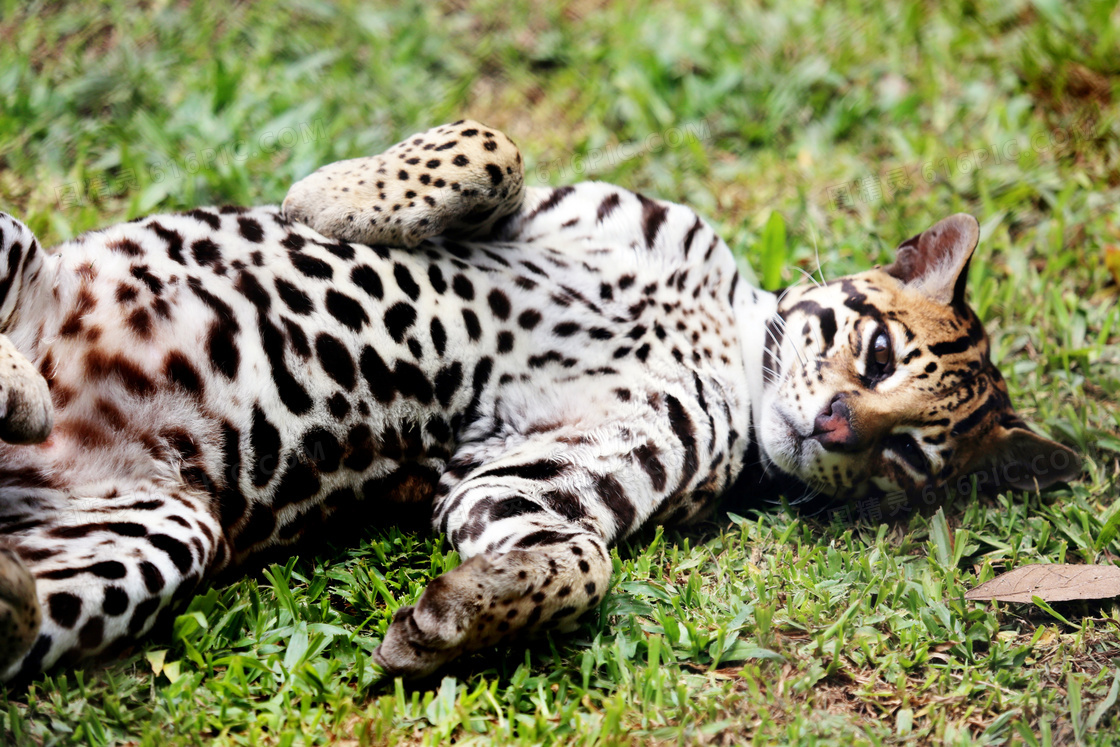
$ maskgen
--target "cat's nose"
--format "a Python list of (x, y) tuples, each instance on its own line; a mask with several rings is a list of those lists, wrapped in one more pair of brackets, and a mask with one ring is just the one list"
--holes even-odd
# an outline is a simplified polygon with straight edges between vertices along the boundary
[(852, 417), (850, 409), (842, 395), (836, 395), (832, 400), (816, 417), (814, 423), (814, 430), (811, 437), (817, 440), (827, 451), (846, 452), (857, 451), (859, 440), (852, 426)]

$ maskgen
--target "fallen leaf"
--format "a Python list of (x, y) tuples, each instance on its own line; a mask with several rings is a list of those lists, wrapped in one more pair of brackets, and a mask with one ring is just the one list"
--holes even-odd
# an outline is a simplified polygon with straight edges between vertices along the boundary
[(1116, 283), (1120, 285), (1120, 247), (1109, 245), (1103, 248), (1104, 263)]
[(1120, 567), (1112, 565), (1032, 564), (1014, 569), (972, 589), (965, 594), (967, 600), (993, 600), (1024, 603), (1030, 603), (1034, 595), (1047, 602), (1077, 600), (1102, 599), (1120, 596)]
[(151, 666), (153, 674), (158, 676), (163, 670), (167, 652), (166, 650), (151, 650), (146, 653), (145, 657)]

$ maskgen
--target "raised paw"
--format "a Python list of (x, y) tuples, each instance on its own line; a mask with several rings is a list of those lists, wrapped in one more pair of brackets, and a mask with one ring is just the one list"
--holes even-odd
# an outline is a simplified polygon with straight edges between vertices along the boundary
[(414, 607), (400, 607), (374, 657), (387, 673), (412, 678), (427, 676), (464, 652), (493, 646), (520, 633), (545, 628), (572, 629), (581, 613), (598, 603), (609, 582), (611, 565), (602, 542), (577, 537), (544, 552), (517, 550), (505, 553), (489, 553), (473, 557), (457, 568), (433, 580)]
[(41, 621), (41, 611), (37, 597), (34, 579), (14, 552), (6, 548), (0, 548), (0, 674), (19, 661), (30, 649), (38, 634)]
[(507, 135), (467, 119), (412, 136), (379, 155), (336, 162), (323, 167), (292, 186), (282, 206), (286, 217), (307, 225), (327, 237), (359, 243), (411, 247), (428, 237), (444, 234), (467, 238), (488, 236), (498, 221), (520, 210), (525, 192), (521, 154)]
[(24, 355), (18, 351), (6, 336), (0, 334), (0, 440), (14, 444), (30, 444), (43, 442), (49, 435), (53, 426), (53, 407), (47, 382)]

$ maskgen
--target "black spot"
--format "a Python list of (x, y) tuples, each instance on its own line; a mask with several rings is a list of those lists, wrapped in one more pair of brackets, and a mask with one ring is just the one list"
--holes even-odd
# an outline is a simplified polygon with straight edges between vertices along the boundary
[(652, 248), (657, 234), (667, 215), (667, 208), (639, 194), (637, 196), (642, 205), (642, 221), (643, 231), (647, 247)]
[(253, 451), (252, 480), (254, 486), (263, 487), (268, 483), (279, 465), (281, 445), (279, 432), (273, 424), (268, 420), (260, 406), (254, 406), (253, 421), (250, 433), (250, 446)]
[(399, 287), (411, 300), (416, 301), (420, 293), (420, 288), (413, 278), (410, 272), (405, 266), (398, 263), (394, 265), (394, 277)]
[(346, 348), (337, 338), (322, 332), (316, 339), (315, 345), (316, 353), (325, 372), (336, 382), (348, 390), (353, 390), (355, 383), (355, 367), (352, 357)]
[(620, 195), (617, 193), (612, 193), (602, 200), (597, 210), (596, 222), (600, 223), (608, 217), (620, 204)]
[(214, 214), (201, 209), (194, 209), (184, 214), (207, 224), (214, 230), (219, 230), (221, 226), (220, 218)]
[[(662, 492), (666, 486), (667, 476), (665, 468), (659, 457), (659, 451), (653, 445), (645, 444), (634, 449), (634, 455), (638, 461), (638, 463), (650, 478), (654, 491)], [(629, 390), (620, 390), (626, 392), (626, 400), (630, 398)]]
[(125, 612), (128, 607), (128, 596), (124, 589), (116, 586), (107, 586), (104, 591), (104, 595), (102, 605), (102, 612), (107, 615), (112, 616), (117, 616)]
[(452, 287), (455, 293), (461, 298), (468, 301), (473, 300), (475, 294), (473, 285), (470, 280), (461, 274), (456, 274), (452, 282)]
[(496, 186), (503, 181), (503, 174), (500, 168), (493, 164), (487, 164), (485, 168), (490, 178), (492, 185)]
[(497, 341), (497, 348), (498, 352), (504, 354), (509, 352), (513, 349), (514, 343), (514, 337), (512, 333), (508, 331), (503, 331), (498, 334)]
[(349, 452), (343, 464), (349, 469), (359, 472), (365, 471), (373, 461), (374, 455), (374, 448), (372, 432), (368, 425), (364, 424), (355, 425), (349, 432), (347, 438), (347, 445)]
[(396, 387), (402, 396), (414, 398), (422, 404), (430, 404), (433, 394), (431, 385), (421, 369), (408, 361), (398, 361), (394, 375)]
[(543, 512), (541, 506), (521, 496), (514, 496), (494, 503), (490, 509), (490, 520), (495, 521), (520, 516), (526, 514)]
[(207, 340), (207, 347), (210, 358), (216, 369), (232, 380), (237, 374), (240, 361), (240, 354), (234, 336), (234, 330), (231, 326), (220, 321), (216, 321), (211, 327)]
[(81, 599), (76, 595), (65, 592), (59, 592), (49, 595), (47, 602), (51, 618), (59, 625), (64, 628), (69, 629), (73, 627), (81, 613), (82, 605)]
[(139, 565), (141, 575), (147, 589), (150, 594), (156, 594), (162, 590), (166, 583), (162, 572), (153, 564), (147, 561), (142, 561)]
[(158, 223), (153, 222), (147, 226), (161, 239), (167, 243), (167, 254), (170, 259), (180, 264), (185, 264), (182, 252), (184, 243), (182, 235), (176, 231), (167, 229)]
[(223, 442), (223, 463), (222, 472), (224, 484), (218, 494), (220, 525), (227, 531), (241, 518), (247, 507), (246, 499), (240, 490), (241, 458), (240, 432), (228, 422), (222, 423)]
[(580, 326), (576, 323), (572, 322), (564, 322), (554, 326), (553, 330), (554, 334), (563, 337), (570, 336), (579, 330)]
[(274, 507), (264, 503), (259, 503), (254, 505), (247, 520), (234, 540), (235, 547), (240, 550), (245, 550), (270, 538), (276, 526)]
[(327, 403), (329, 409), (333, 417), (338, 420), (342, 420), (345, 416), (349, 414), (351, 407), (345, 396), (341, 392), (337, 392), (330, 397)]
[(615, 514), (620, 532), (623, 535), (631, 526), (636, 516), (636, 511), (634, 505), (626, 495), (624, 489), (617, 479), (610, 475), (604, 475), (597, 478), (596, 483), (596, 489), (605, 506)]
[(435, 264), (429, 266), (428, 273), (429, 281), (435, 291), (441, 295), (447, 290), (447, 284), (444, 278), (441, 269)]
[(271, 302), (271, 297), (261, 285), (254, 275), (247, 271), (239, 272), (236, 289), (240, 292), (261, 312), (266, 312), (270, 308)]
[(440, 370), (436, 377), (435, 384), (435, 395), (442, 407), (447, 408), (462, 382), (462, 368), (460, 363), (456, 361)]
[(586, 517), (586, 512), (578, 495), (564, 490), (555, 490), (543, 494), (542, 498), (549, 509), (571, 521), (577, 521)]
[(379, 300), (383, 299), (383, 286), (380, 277), (376, 271), (367, 265), (357, 265), (351, 272), (351, 281), (373, 298)]
[(263, 239), (263, 231), (259, 222), (251, 218), (239, 217), (237, 220), (240, 234), (247, 240), (254, 243), (260, 243)]
[(452, 161), (453, 164), (460, 167), (465, 167), (470, 163), (469, 159), (463, 154), (458, 154)]
[(311, 300), (306, 293), (287, 281), (277, 277), (275, 282), (279, 295), (286, 305), (295, 313), (301, 315), (305, 315), (311, 312), (314, 308)]
[(354, 259), (354, 247), (343, 241), (337, 241), (332, 244), (320, 244), (325, 249), (336, 256), (340, 259), (348, 261)]
[(281, 400), (294, 415), (302, 415), (311, 408), (312, 402), (306, 390), (288, 370), (284, 357), (284, 340), (278, 328), (262, 316), (257, 319), (263, 348), (268, 359), (272, 377)]
[(338, 469), (342, 459), (342, 446), (334, 435), (325, 429), (321, 428), (316, 428), (307, 432), (302, 439), (302, 446), (304, 454), (321, 472), (334, 472)]
[(462, 311), (462, 316), (469, 338), (473, 341), (477, 341), (481, 335), (481, 328), (479, 320), (477, 316), (472, 310), (464, 308)]
[(130, 274), (135, 278), (145, 284), (153, 295), (159, 295), (162, 291), (164, 286), (163, 281), (152, 273), (147, 265), (139, 265), (132, 268)]
[(384, 323), (387, 330), (395, 342), (399, 343), (403, 342), (406, 332), (415, 323), (417, 316), (415, 309), (407, 302), (401, 301), (388, 308), (384, 316)]
[(546, 544), (550, 545), (562, 543), (572, 538), (573, 534), (559, 532), (552, 530), (540, 530), (527, 535), (516, 543), (516, 547), (531, 547)]
[(209, 239), (201, 239), (194, 242), (191, 247), (192, 256), (199, 265), (210, 266), (214, 265), (220, 258), (220, 250), (216, 243)]
[(160, 598), (154, 597), (140, 602), (134, 609), (127, 628), (129, 635), (136, 636), (143, 632), (153, 614), (158, 610), (160, 603)]
[(521, 312), (518, 318), (518, 324), (524, 329), (531, 330), (539, 324), (542, 318), (541, 314), (538, 311), (531, 309)]
[(438, 416), (434, 416), (426, 423), (425, 427), (428, 432), (437, 442), (446, 443), (451, 440), (451, 434), (450, 427), (446, 420)]
[(502, 291), (498, 289), (492, 289), (488, 295), (487, 299), (492, 312), (498, 319), (503, 320), (508, 319), (511, 311), (511, 305), (508, 296)]
[(552, 210), (564, 200), (568, 196), (574, 192), (574, 187), (568, 186), (554, 189), (548, 198), (544, 201), (528, 216), (527, 220), (530, 220), (540, 214)]
[(166, 356), (164, 367), (165, 375), (170, 381), (193, 393), (201, 392), (202, 386), (200, 376), (190, 360), (185, 354), (174, 350)]
[(362, 374), (367, 383), (374, 398), (381, 403), (391, 402), (395, 398), (396, 392), (394, 385), (394, 376), (374, 349), (367, 345), (363, 350), (359, 363)]
[(534, 462), (518, 465), (490, 468), (476, 474), (474, 478), (487, 477), (516, 477), (534, 481), (554, 479), (562, 474), (566, 469), (562, 463), (545, 460), (540, 460)]
[(329, 289), (326, 294), (326, 309), (333, 317), (345, 326), (355, 331), (359, 330), (370, 320), (360, 304), (354, 299), (333, 289)]
[(666, 395), (666, 401), (671, 427), (685, 449), (685, 455), (679, 483), (673, 493), (679, 493), (685, 489), (698, 470), (697, 446), (693, 424), (680, 401), (672, 395)]
[(102, 644), (104, 633), (104, 622), (101, 616), (93, 616), (84, 624), (79, 632), (79, 644), (82, 649), (88, 652), (96, 649)]
[(447, 339), (445, 331), (441, 321), (437, 318), (433, 318), (430, 324), (430, 332), (433, 345), (438, 355), (442, 356), (445, 351)]
[(283, 323), (293, 350), (302, 358), (306, 360), (310, 358), (311, 350), (306, 335), (300, 327), (289, 319), (284, 318)]
[(333, 271), (331, 265), (324, 260), (306, 254), (295, 252), (289, 252), (289, 258), (293, 265), (299, 272), (307, 277), (317, 279), (331, 279), (333, 276)]

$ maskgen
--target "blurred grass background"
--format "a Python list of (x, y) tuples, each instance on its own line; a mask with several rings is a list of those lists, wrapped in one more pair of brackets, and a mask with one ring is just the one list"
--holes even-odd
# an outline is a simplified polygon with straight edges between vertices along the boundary
[(504, 130), (523, 148), (531, 183), (564, 184), (594, 177), (693, 206), (706, 215), (768, 288), (799, 281), (803, 271), (831, 278), (889, 260), (892, 246), (949, 213), (967, 210), (982, 221), (982, 243), (971, 270), (971, 292), (1020, 411), (1046, 432), (1087, 454), (1085, 480), (1045, 496), (1009, 494), (883, 525), (800, 518), (779, 510), (718, 519), (689, 534), (650, 532), (617, 550), (618, 583), (596, 618), (574, 635), (465, 659), (443, 679), (414, 686), (381, 682), (368, 659), (397, 604), (413, 602), (429, 578), (458, 561), (442, 539), (376, 531), (359, 547), (301, 560), (200, 598), (171, 634), (122, 662), (47, 675), (27, 690), (0, 691), (0, 734), (11, 744), (528, 744), (1017, 742), (1031, 745), (1115, 740), (1119, 609), (1113, 604), (1047, 610), (965, 603), (964, 589), (1024, 562), (1114, 562), (1120, 552), (1117, 278), (1120, 274), (1120, 14), (1115, 1), (878, 0), (753, 2), (469, 1), (376, 3), (269, 0), (225, 6), (176, 2), (0, 2), (0, 208), (26, 221), (47, 245), (137, 215), (213, 203), (278, 203), (292, 182), (328, 161), (375, 153), (412, 132), (468, 116)]

